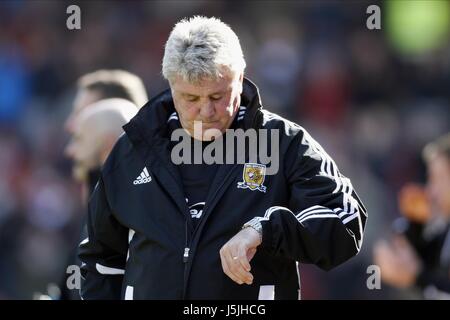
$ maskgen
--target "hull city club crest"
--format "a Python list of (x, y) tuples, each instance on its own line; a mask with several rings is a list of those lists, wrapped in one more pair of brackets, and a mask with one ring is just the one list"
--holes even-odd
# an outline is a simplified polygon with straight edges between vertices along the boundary
[(245, 163), (243, 170), (243, 182), (238, 182), (237, 187), (243, 189), (249, 188), (251, 191), (257, 190), (266, 193), (266, 186), (263, 185), (265, 178), (266, 166), (262, 164), (252, 163)]

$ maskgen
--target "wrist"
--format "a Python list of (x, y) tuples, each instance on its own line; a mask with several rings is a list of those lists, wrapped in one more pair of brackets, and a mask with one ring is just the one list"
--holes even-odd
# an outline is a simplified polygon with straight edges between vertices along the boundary
[(242, 227), (242, 229), (251, 228), (255, 230), (258, 234), (259, 235), (260, 243), (262, 243), (262, 238), (263, 230), (262, 225), (260, 221), (260, 217), (256, 217), (246, 222)]

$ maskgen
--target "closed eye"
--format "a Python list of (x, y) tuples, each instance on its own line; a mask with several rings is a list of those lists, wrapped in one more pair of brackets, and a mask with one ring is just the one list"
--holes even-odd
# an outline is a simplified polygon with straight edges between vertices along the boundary
[(199, 100), (199, 97), (195, 96), (190, 96), (186, 97), (186, 100), (190, 102), (194, 102)]

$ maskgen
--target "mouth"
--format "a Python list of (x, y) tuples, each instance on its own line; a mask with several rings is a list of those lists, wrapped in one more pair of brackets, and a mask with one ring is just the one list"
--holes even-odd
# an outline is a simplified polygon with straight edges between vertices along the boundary
[(214, 127), (218, 125), (219, 123), (219, 121), (213, 121), (209, 122), (202, 122), (202, 126), (203, 128)]
[(218, 120), (208, 121), (200, 121), (202, 120), (198, 121), (201, 122), (203, 124), (208, 124), (220, 122)]

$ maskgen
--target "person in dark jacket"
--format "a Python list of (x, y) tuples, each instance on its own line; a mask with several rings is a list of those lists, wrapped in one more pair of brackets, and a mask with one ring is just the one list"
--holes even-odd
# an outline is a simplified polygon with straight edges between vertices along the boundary
[[(408, 289), (419, 288), (424, 298), (429, 299), (450, 299), (450, 133), (446, 134), (425, 146), (423, 154), (427, 169), (427, 185), (422, 197), (419, 188), (409, 186), (406, 190), (402, 191), (405, 205), (400, 204), (404, 217), (396, 220), (394, 225), (395, 235), (391, 241), (380, 241), (375, 247), (374, 254), (375, 262), (381, 267), (381, 275), (384, 282), (396, 288)], [(429, 212), (430, 213), (412, 214), (413, 211)], [(411, 208), (407, 209), (406, 201)]]
[(349, 179), (340, 173), (335, 163), (317, 142), (299, 125), (263, 109), (257, 87), (244, 76), (245, 62), (238, 38), (231, 28), (216, 18), (194, 17), (176, 24), (166, 43), (162, 71), (171, 88), (151, 99), (124, 128), (124, 132), (107, 159), (89, 204), (88, 237), (80, 244), (79, 255), (82, 262), (82, 299), (298, 299), (300, 295), (299, 263), (311, 263), (328, 270), (355, 256), (361, 249), (367, 214)]

